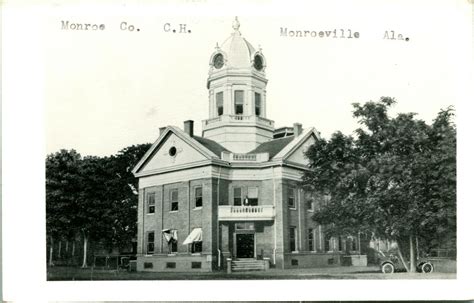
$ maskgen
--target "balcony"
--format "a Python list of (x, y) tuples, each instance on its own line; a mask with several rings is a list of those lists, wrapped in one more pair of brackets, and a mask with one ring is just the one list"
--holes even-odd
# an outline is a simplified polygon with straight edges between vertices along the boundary
[(255, 221), (262, 220), (273, 220), (275, 216), (275, 210), (273, 205), (262, 205), (260, 206), (219, 206), (218, 211), (218, 219), (222, 221), (232, 221), (251, 220)]

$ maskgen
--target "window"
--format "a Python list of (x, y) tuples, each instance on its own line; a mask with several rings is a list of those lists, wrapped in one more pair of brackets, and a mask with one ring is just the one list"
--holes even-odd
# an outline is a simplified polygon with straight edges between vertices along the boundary
[(261, 114), (261, 95), (259, 93), (255, 93), (255, 114), (256, 116), (260, 116)]
[(166, 262), (166, 268), (168, 268), (172, 269), (176, 268), (176, 262)]
[(202, 187), (200, 186), (198, 187), (196, 187), (194, 192), (195, 194), (194, 198), (195, 200), (195, 208), (202, 207)]
[(253, 206), (257, 206), (258, 204), (258, 187), (249, 187), (248, 190), (248, 194), (247, 198), (248, 202), (248, 205)]
[(147, 196), (147, 209), (149, 214), (155, 213), (155, 193), (148, 193)]
[(178, 189), (173, 189), (171, 190), (170, 191), (171, 211), (178, 211)]
[(314, 234), (315, 236), (314, 229), (308, 229), (307, 237), (308, 245), (308, 250), (311, 251), (316, 251), (314, 244), (315, 244), (314, 239)]
[(305, 202), (307, 211), (312, 212), (314, 211), (314, 206), (313, 199), (310, 192), (306, 192), (305, 195)]
[(255, 230), (255, 226), (253, 222), (238, 222), (236, 223), (235, 224), (235, 229), (238, 230)]
[(313, 203), (313, 201), (311, 200), (306, 200), (305, 204), (306, 202), (306, 205), (307, 211), (312, 212), (314, 212)]
[(234, 106), (235, 104), (234, 114), (238, 115), (242, 115), (243, 114), (244, 98), (244, 91), (240, 90), (236, 90), (235, 92), (234, 90)]
[(168, 154), (172, 157), (176, 156), (177, 152), (177, 150), (175, 146), (174, 146), (170, 147), (170, 148), (168, 152)]
[(152, 269), (153, 267), (153, 263), (149, 262), (145, 262), (144, 264), (144, 268), (147, 269)]
[(147, 233), (147, 254), (153, 254), (154, 252), (154, 251), (155, 233), (152, 231)]
[(170, 246), (170, 253), (176, 253), (178, 250), (178, 241), (176, 240), (172, 240), (170, 244), (171, 248)]
[(191, 244), (191, 252), (194, 253), (201, 253), (202, 251), (202, 241), (196, 241)]
[(324, 251), (327, 251), (325, 252), (331, 251), (331, 247), (330, 243), (331, 241), (331, 237), (325, 234), (324, 237)]
[(288, 192), (288, 207), (294, 209), (296, 209), (295, 196), (295, 192), (297, 191), (293, 188), (290, 188)]
[(241, 206), (242, 204), (242, 189), (239, 187), (234, 187), (233, 190), (233, 196), (234, 206)]
[(290, 251), (292, 252), (297, 251), (296, 239), (297, 237), (297, 228), (295, 227), (290, 227), (290, 238), (289, 236), (290, 242)]
[(219, 69), (223, 67), (224, 63), (224, 58), (222, 54), (220, 53), (219, 53), (215, 55), (213, 59), (213, 64), (216, 69)]
[(178, 250), (178, 235), (177, 230), (171, 230), (171, 235), (172, 233), (173, 237), (169, 243), (169, 253), (176, 253)]
[(256, 70), (261, 71), (263, 68), (263, 61), (262, 56), (258, 55), (257, 54), (254, 58), (254, 65), (255, 69), (258, 69)]
[(196, 269), (200, 269), (202, 267), (202, 263), (200, 262), (191, 262), (191, 268)]
[(337, 239), (338, 243), (338, 251), (343, 251), (343, 242), (344, 242), (341, 236), (340, 235)]
[(171, 254), (177, 252), (178, 244), (178, 233), (176, 229), (166, 229), (162, 231), (163, 240), (164, 239), (168, 246), (168, 254)]
[(310, 212), (314, 212), (314, 203), (313, 198), (310, 193), (305, 193), (305, 198), (306, 210)]
[(202, 228), (200, 227), (196, 227), (198, 228), (193, 228), (193, 229), (186, 238), (182, 244), (185, 245), (189, 245), (189, 247), (191, 251), (191, 253), (198, 253), (202, 252)]
[(357, 241), (356, 237), (351, 237), (350, 240), (350, 245), (351, 249), (349, 250), (353, 251), (357, 251), (358, 250), (357, 245)]
[(218, 92), (216, 95), (216, 103), (218, 117), (219, 116), (223, 115), (223, 92)]

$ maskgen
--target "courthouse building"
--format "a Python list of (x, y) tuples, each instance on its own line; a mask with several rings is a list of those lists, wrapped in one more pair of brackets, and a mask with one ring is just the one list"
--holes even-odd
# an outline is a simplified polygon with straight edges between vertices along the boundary
[(137, 247), (137, 269), (153, 271), (209, 271), (221, 269), (247, 269), (316, 267), (340, 264), (348, 256), (352, 263), (364, 261), (360, 254), (360, 242), (357, 237), (341, 238), (325, 237), (323, 228), (310, 219), (319, 201), (300, 187), (299, 182), (309, 163), (304, 154), (307, 147), (318, 142), (319, 134), (313, 127), (304, 128), (297, 122), (291, 127), (275, 128), (274, 121), (267, 117), (267, 106), (271, 106), (271, 101), (266, 98), (267, 79), (265, 73), (267, 62), (261, 49), (256, 49), (240, 34), (237, 17), (232, 25), (233, 33), (221, 44), (216, 46), (210, 57), (207, 87), (209, 94), (209, 119), (202, 121), (202, 137), (194, 134), (194, 121), (184, 121), (183, 129), (173, 126), (162, 127), (158, 138), (134, 169), (134, 174), (139, 180), (138, 224)]

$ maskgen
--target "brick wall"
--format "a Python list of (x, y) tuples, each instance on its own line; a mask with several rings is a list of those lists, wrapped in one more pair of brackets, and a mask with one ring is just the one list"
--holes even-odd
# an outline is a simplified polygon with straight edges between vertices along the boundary
[(203, 255), (181, 255), (171, 256), (165, 255), (143, 256), (137, 257), (137, 271), (148, 271), (171, 272), (190, 272), (194, 271), (199, 272), (208, 272), (212, 271), (212, 257), (209, 255)]
[(263, 249), (263, 256), (268, 258), (273, 259), (274, 237), (274, 221), (262, 221), (260, 222), (256, 222), (255, 226), (256, 230), (255, 236), (256, 238), (256, 250), (257, 256), (261, 256), (261, 252)]
[[(176, 229), (178, 233), (178, 253), (186, 253), (190, 252), (190, 246), (181, 244), (194, 228), (201, 227), (203, 230), (203, 252), (212, 253), (212, 242), (211, 221), (212, 215), (216, 212), (212, 186), (211, 179), (208, 178), (149, 187), (140, 190), (139, 198), (138, 221), (138, 238), (137, 248), (138, 254), (146, 254), (146, 233), (150, 231), (155, 231), (155, 253), (168, 253), (168, 244), (163, 240), (162, 233), (162, 229)], [(151, 214), (147, 213), (146, 195), (151, 193), (155, 193), (155, 213)], [(178, 190), (178, 211), (171, 211), (171, 191)], [(195, 187), (202, 187), (202, 207), (196, 207), (195, 202)]]
[[(277, 268), (284, 268), (289, 264), (285, 255), (290, 253), (290, 227), (296, 227), (297, 231), (296, 242), (297, 252), (310, 252), (314, 250), (308, 246), (308, 229), (312, 228), (315, 234), (313, 240), (317, 249), (320, 248), (320, 241), (319, 226), (311, 218), (314, 213), (308, 210), (304, 191), (298, 186), (298, 182), (293, 180), (284, 179), (278, 182), (278, 190), (277, 195), (281, 195), (276, 208), (277, 214), (277, 218), (275, 223), (277, 227)], [(290, 193), (290, 189), (295, 189), (295, 208), (290, 208), (288, 204), (288, 200)]]
[(316, 253), (286, 253), (284, 259), (284, 268), (309, 268), (331, 266), (336, 266), (341, 265), (341, 254)]

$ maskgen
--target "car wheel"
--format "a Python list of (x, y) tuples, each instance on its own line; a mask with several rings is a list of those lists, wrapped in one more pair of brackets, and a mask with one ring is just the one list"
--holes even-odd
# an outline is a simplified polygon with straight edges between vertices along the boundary
[(416, 268), (416, 271), (419, 273), (423, 272), (422, 271), (422, 266), (426, 263), (424, 262), (420, 263), (419, 263)]
[(434, 268), (434, 267), (431, 263), (427, 262), (422, 265), (421, 269), (423, 273), (429, 273), (433, 272)]
[(386, 263), (382, 265), (382, 272), (386, 274), (389, 274), (394, 273), (394, 266), (390, 263)]

